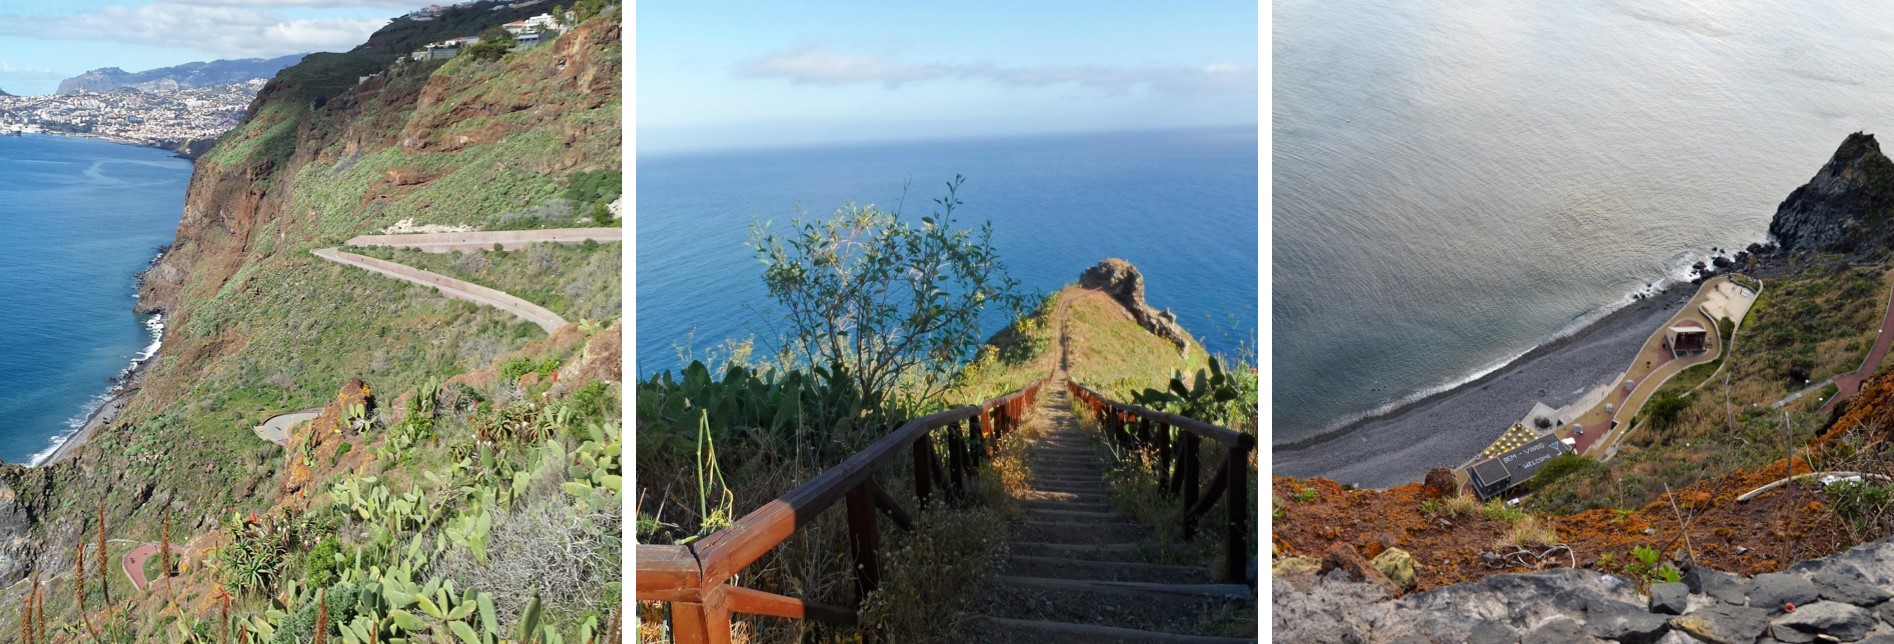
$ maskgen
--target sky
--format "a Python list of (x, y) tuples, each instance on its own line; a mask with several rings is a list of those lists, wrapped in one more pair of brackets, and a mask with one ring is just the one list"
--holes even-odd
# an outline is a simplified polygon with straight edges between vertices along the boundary
[(1060, 1), (1037, 2), (877, 3), (824, 1), (733, 5), (715, 3), (647, 2), (637, 6), (637, 120), (639, 154), (909, 140), (1225, 126), (1256, 126), (1258, 110), (1258, 3), (1247, 1), (1183, 3)]
[(19, 95), (52, 93), (60, 80), (100, 67), (117, 67), (133, 72), (190, 62), (229, 58), (263, 58), (318, 51), (345, 51), (359, 44), (390, 19), (441, 0), (0, 0), (0, 90)]

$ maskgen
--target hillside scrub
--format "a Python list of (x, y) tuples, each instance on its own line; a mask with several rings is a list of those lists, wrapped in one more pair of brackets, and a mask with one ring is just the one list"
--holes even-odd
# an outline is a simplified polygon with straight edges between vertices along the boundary
[(570, 321), (609, 319), (619, 314), (623, 306), (621, 273), (623, 244), (589, 242), (580, 244), (539, 243), (522, 250), (430, 253), (412, 249), (380, 247), (349, 247), (347, 251), (394, 262), (495, 289), (545, 307)]

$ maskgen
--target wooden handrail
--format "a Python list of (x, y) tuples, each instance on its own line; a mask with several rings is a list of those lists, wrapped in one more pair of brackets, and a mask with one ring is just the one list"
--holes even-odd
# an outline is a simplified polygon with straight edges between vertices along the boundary
[(1256, 436), (1183, 416), (1154, 410), (1128, 403), (1119, 402), (1077, 383), (1069, 383), (1078, 397), (1100, 400), (1119, 410), (1156, 423), (1160, 423), (1216, 441), (1227, 446), (1254, 449)]
[[(1182, 507), (1181, 526), (1185, 540), (1195, 539), (1197, 517), (1207, 513), (1220, 497), (1226, 500), (1224, 569), (1219, 573), (1225, 582), (1247, 582), (1248, 562), (1256, 547), (1245, 539), (1248, 506), (1246, 485), (1248, 458), (1256, 443), (1255, 436), (1198, 420), (1114, 400), (1075, 382), (1068, 381), (1067, 386), (1074, 399), (1093, 414), (1110, 439), (1129, 451), (1152, 451), (1159, 468), (1159, 489), (1169, 496), (1179, 496)], [(1201, 484), (1201, 468), (1198, 446), (1201, 439), (1214, 440), (1227, 446), (1224, 462), (1205, 490)], [(1170, 428), (1179, 430), (1176, 440), (1172, 440)]]
[[(916, 494), (924, 511), (936, 476), (944, 473), (950, 493), (962, 487), (962, 481), (975, 475), (982, 453), (1014, 428), (1045, 382), (1044, 378), (1017, 391), (978, 404), (959, 407), (909, 421), (836, 466), (743, 516), (731, 525), (687, 546), (637, 545), (636, 599), (671, 602), (673, 641), (687, 644), (728, 642), (731, 613), (751, 613), (852, 625), (858, 617), (854, 610), (727, 585), (731, 579), (844, 498), (848, 501), (850, 543), (859, 600), (873, 589), (879, 578), (876, 556), (879, 540), (875, 512), (885, 509), (903, 526), (911, 521), (871, 477), (905, 451), (913, 455)], [(948, 471), (941, 473), (931, 432), (947, 428)]]

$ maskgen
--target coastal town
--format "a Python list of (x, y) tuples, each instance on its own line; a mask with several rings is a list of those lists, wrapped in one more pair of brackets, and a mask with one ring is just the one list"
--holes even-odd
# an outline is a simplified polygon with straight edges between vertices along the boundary
[(64, 95), (0, 96), (0, 136), (38, 133), (84, 135), (133, 144), (168, 148), (219, 137), (235, 125), (267, 81), (260, 78), (241, 83), (203, 87), (150, 91), (125, 88), (102, 93), (84, 92)]

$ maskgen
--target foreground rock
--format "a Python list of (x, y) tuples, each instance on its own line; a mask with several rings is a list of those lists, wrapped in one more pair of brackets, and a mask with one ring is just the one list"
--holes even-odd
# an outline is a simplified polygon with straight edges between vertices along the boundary
[(1859, 253), (1889, 246), (1894, 239), (1894, 226), (1889, 226), (1890, 209), (1894, 209), (1894, 163), (1882, 153), (1873, 135), (1859, 132), (1848, 136), (1832, 157), (1808, 183), (1796, 189), (1781, 203), (1769, 229), (1770, 236), (1780, 241), (1783, 251)]
[[(1830, 557), (1796, 563), (1784, 571), (1747, 578), (1700, 567), (1689, 569), (1682, 582), (1654, 584), (1645, 596), (1631, 579), (1587, 570), (1562, 569), (1503, 575), (1403, 596), (1374, 565), (1361, 575), (1350, 565), (1327, 565), (1322, 572), (1275, 576), (1272, 591), (1274, 637), (1277, 642), (1567, 642), (1602, 641), (1639, 643), (1894, 642), (1894, 539), (1873, 542)], [(1331, 549), (1331, 563), (1351, 563), (1351, 550)]]

